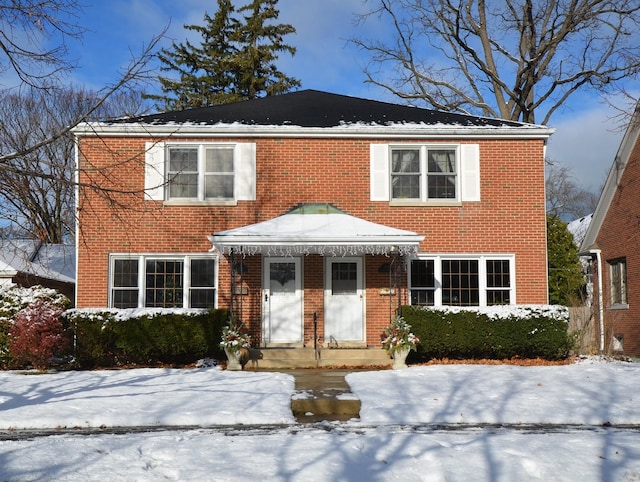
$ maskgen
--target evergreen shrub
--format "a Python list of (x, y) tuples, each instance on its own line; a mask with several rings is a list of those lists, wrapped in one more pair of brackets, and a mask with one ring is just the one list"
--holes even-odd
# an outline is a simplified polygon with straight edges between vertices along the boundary
[(568, 311), (565, 307), (555, 306), (528, 306), (477, 308), (444, 308), (409, 306), (403, 306), (402, 315), (411, 326), (414, 333), (420, 338), (421, 342), (412, 361), (427, 361), (431, 359), (508, 359), (513, 358), (557, 360), (567, 358), (572, 348), (572, 340), (568, 332)]
[(223, 327), (228, 319), (228, 310), (192, 311), (148, 310), (70, 310), (64, 314), (75, 333), (75, 344), (74, 351), (76, 364), (78, 368), (166, 365), (185, 365), (207, 357), (222, 359), (223, 355), (218, 345)]

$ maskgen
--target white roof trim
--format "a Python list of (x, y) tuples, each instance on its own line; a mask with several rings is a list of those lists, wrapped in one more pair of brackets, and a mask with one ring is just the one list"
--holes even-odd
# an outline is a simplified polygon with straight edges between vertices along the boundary
[(270, 220), (234, 229), (218, 232), (209, 237), (214, 250), (227, 254), (231, 253), (249, 255), (262, 254), (276, 256), (290, 256), (316, 253), (328, 256), (344, 256), (368, 254), (388, 254), (398, 252), (404, 254), (417, 252), (420, 242), (425, 238), (415, 233), (374, 223), (342, 213), (300, 214), (283, 214)]
[(494, 138), (532, 138), (545, 139), (551, 136), (556, 129), (535, 125), (517, 127), (505, 126), (494, 127), (482, 126), (468, 126), (445, 124), (432, 124), (406, 123), (390, 125), (371, 125), (360, 123), (335, 127), (318, 127), (247, 125), (238, 123), (234, 124), (164, 124), (160, 125), (127, 123), (115, 124), (94, 122), (78, 124), (72, 131), (76, 136), (113, 136), (122, 137), (142, 135), (155, 138), (203, 136), (212, 137), (246, 136), (259, 137), (336, 137), (351, 138), (355, 137), (370, 138), (418, 138), (427, 136), (435, 138), (455, 138), (463, 136)]

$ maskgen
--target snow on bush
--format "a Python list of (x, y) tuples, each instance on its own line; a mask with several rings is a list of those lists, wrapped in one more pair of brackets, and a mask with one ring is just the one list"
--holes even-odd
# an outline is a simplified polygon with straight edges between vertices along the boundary
[(129, 309), (109, 308), (84, 308), (80, 309), (72, 309), (68, 310), (64, 313), (65, 317), (71, 321), (77, 318), (106, 322), (113, 321), (124, 321), (130, 319), (142, 318), (145, 317), (151, 319), (158, 316), (167, 315), (173, 315), (196, 316), (201, 315), (208, 311), (205, 309), (191, 309), (169, 308), (133, 308)]
[(516, 318), (525, 319), (543, 317), (569, 322), (569, 311), (566, 306), (556, 305), (497, 305), (493, 306), (481, 307), (435, 306), (424, 307), (429, 310), (457, 313), (464, 311), (470, 311), (485, 315), (490, 319), (503, 319)]
[(25, 288), (15, 285), (0, 285), (0, 320), (10, 321), (16, 313), (39, 300), (45, 300), (56, 306), (63, 308), (67, 307), (70, 302), (67, 297), (53, 289), (37, 286)]

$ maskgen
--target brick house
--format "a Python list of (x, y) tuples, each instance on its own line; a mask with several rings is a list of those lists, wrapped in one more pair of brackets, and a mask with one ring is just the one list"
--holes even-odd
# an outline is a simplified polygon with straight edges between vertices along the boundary
[(99, 184), (103, 191), (82, 188), (79, 192), (77, 307), (164, 308), (228, 307), (249, 328), (257, 347), (356, 347), (380, 347), (380, 335), (398, 306), (406, 303), (436, 305), (546, 304), (547, 280), (544, 173), (545, 146), (552, 128), (434, 111), (308, 90), (238, 103), (83, 125), (76, 128), (81, 185)]
[(590, 257), (593, 286), (592, 303), (599, 348), (601, 352), (640, 356), (640, 254), (637, 249), (640, 244), (640, 198), (638, 186), (640, 175), (640, 111), (636, 110), (619, 146), (591, 221), (580, 247), (581, 255)]

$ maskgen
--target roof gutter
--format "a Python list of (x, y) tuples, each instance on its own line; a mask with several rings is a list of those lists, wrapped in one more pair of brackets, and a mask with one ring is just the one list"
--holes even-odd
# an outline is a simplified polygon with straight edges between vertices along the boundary
[(138, 137), (173, 138), (199, 136), (214, 137), (236, 137), (240, 136), (293, 138), (297, 137), (340, 138), (400, 138), (404, 139), (428, 137), (432, 138), (451, 139), (467, 136), (478, 138), (519, 138), (546, 139), (554, 133), (555, 129), (542, 126), (520, 127), (472, 127), (444, 125), (401, 124), (395, 125), (352, 125), (328, 127), (273, 126), (233, 124), (165, 124), (161, 125), (145, 124), (108, 124), (96, 122), (81, 124), (72, 130), (76, 136), (97, 137)]

